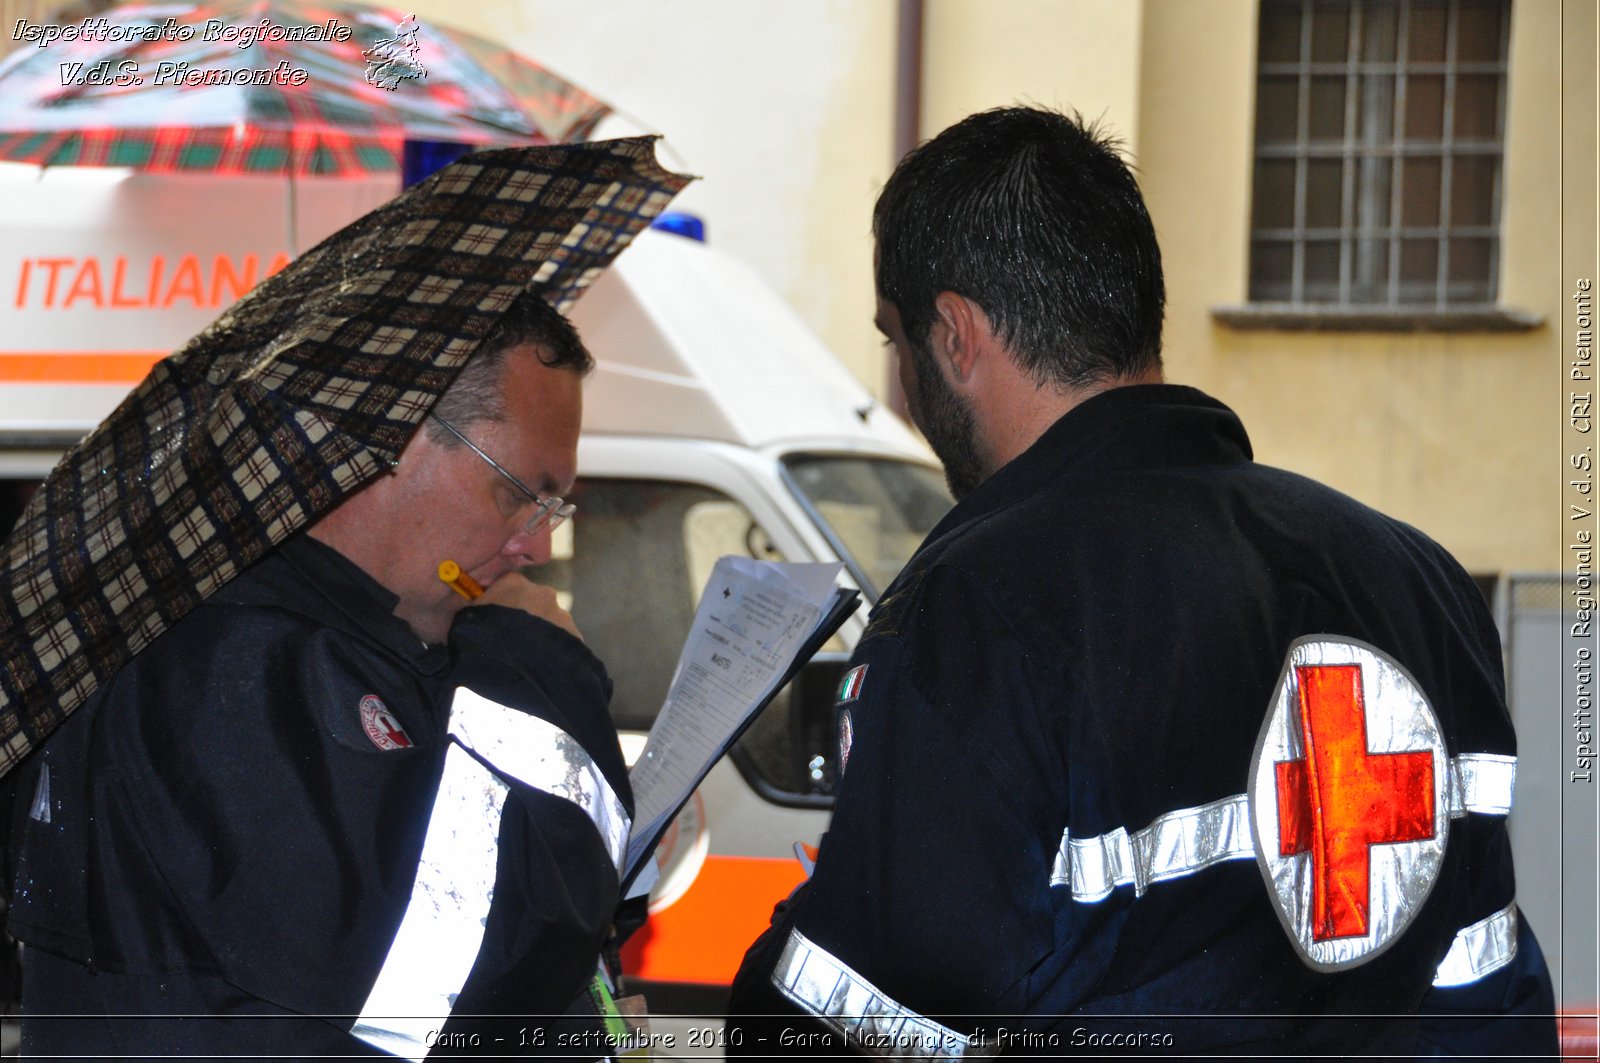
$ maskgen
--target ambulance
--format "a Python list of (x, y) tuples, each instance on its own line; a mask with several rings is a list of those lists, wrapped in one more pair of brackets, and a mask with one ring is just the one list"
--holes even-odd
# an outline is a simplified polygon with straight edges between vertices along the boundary
[[(873, 397), (755, 274), (733, 258), (687, 235), (643, 232), (571, 313), (599, 366), (586, 383), (575, 518), (562, 526), (541, 579), (555, 586), (614, 680), (612, 712), (630, 756), (637, 753), (660, 704), (714, 560), (727, 553), (772, 560), (842, 562), (844, 583), (860, 589), (866, 603), (767, 708), (679, 814), (660, 847), (648, 923), (628, 942), (623, 961), (658, 1013), (718, 1014), (743, 951), (766, 925), (773, 907), (804, 878), (795, 844), (815, 846), (826, 827), (837, 766), (833, 714), (836, 688), (872, 603), (951, 504), (939, 468), (925, 445)], [(292, 194), (273, 179), (19, 170), (0, 174), (0, 315), (0, 521), (8, 528), (26, 495), (66, 448), (103, 418), (155, 359), (175, 348), (293, 254), (394, 194), (392, 181), (299, 182)]]

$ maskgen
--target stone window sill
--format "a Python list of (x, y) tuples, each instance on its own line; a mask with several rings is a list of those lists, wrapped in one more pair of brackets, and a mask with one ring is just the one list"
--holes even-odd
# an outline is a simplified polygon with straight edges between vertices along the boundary
[(1543, 326), (1545, 320), (1539, 315), (1519, 309), (1489, 304), (1462, 305), (1443, 310), (1425, 307), (1381, 307), (1256, 303), (1241, 305), (1212, 307), (1211, 314), (1216, 322), (1227, 327), (1243, 330), (1416, 332), (1488, 332), (1529, 331)]

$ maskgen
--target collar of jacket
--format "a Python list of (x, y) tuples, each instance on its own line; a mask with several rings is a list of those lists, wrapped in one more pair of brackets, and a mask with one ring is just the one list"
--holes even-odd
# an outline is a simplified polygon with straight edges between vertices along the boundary
[(1167, 384), (1119, 386), (1093, 396), (1060, 417), (1028, 449), (998, 470), (957, 504), (926, 538), (929, 543), (958, 527), (1037, 491), (1048, 481), (1061, 476), (1084, 476), (1159, 465), (1169, 466), (1227, 464), (1252, 460), (1253, 452), (1242, 422), (1227, 406), (1192, 387)]
[[(210, 601), (223, 604), (272, 606), (291, 610), (367, 642), (375, 642), (425, 676), (440, 673), (450, 665), (447, 647), (425, 645), (404, 621), (393, 614), (399, 598), (338, 551), (302, 532), (287, 540), (249, 571), (218, 592)], [(251, 579), (257, 569), (273, 578)]]

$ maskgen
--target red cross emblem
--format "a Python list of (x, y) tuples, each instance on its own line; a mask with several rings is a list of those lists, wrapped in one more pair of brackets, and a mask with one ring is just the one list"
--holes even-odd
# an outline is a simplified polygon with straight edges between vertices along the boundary
[(1314, 941), (1365, 935), (1369, 928), (1371, 846), (1431, 838), (1435, 830), (1432, 753), (1428, 750), (1379, 754), (1368, 753), (1366, 717), (1360, 665), (1325, 665), (1296, 667), (1300, 719), (1306, 757), (1276, 764), (1280, 856), (1310, 853), (1312, 866), (1312, 928)]
[(1257, 853), (1274, 905), (1297, 948), (1314, 969), (1340, 969), (1362, 963), (1401, 935), (1430, 892), (1442, 860), (1449, 820), (1446, 809), (1447, 757), (1438, 720), (1421, 689), (1397, 661), (1372, 646), (1338, 636), (1320, 635), (1297, 640), (1290, 650), (1258, 742), (1249, 793)]

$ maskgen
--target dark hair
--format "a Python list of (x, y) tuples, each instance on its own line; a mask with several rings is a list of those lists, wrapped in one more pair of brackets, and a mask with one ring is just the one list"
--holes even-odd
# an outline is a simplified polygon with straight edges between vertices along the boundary
[[(541, 362), (547, 366), (569, 369), (583, 376), (592, 370), (595, 363), (572, 323), (535, 292), (525, 291), (508, 307), (431, 411), (460, 428), (485, 420), (497, 420), (505, 416), (501, 370), (507, 350), (527, 344), (537, 345)], [(446, 446), (459, 446), (458, 439), (429, 421), (426, 428), (432, 440)]]
[(1160, 365), (1161, 329), (1165, 296), (1158, 243), (1138, 186), (1115, 140), (1073, 116), (1036, 108), (1010, 107), (973, 114), (911, 152), (901, 161), (878, 199), (872, 224), (877, 246), (876, 282), (880, 296), (896, 306), (914, 354), (925, 353), (937, 294), (950, 290), (979, 304), (1022, 367), (1037, 383), (1076, 386), (1127, 376)]

